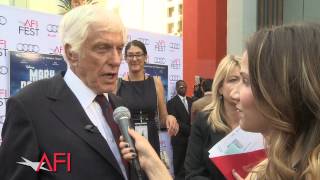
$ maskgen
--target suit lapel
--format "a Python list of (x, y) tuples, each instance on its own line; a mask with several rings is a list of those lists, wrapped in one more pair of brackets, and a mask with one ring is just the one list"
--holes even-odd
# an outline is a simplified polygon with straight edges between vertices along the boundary
[[(188, 115), (188, 112), (185, 107), (182, 101), (178, 95), (176, 95), (176, 103), (178, 107), (182, 110), (184, 110)], [(188, 105), (189, 107), (189, 104)]]
[(121, 170), (113, 154), (106, 141), (100, 133), (96, 133), (88, 132), (84, 127), (87, 125), (92, 123), (86, 114), (78, 100), (66, 84), (61, 75), (59, 75), (54, 77), (50, 88), (49, 89), (48, 98), (52, 100), (53, 102), (51, 106), (51, 110), (63, 124), (75, 134), (89, 145), (99, 154), (116, 168), (118, 172), (122, 175)]

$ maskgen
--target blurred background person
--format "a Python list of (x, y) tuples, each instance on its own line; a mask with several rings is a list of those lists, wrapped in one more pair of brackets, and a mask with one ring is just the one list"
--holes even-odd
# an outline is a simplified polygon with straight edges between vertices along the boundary
[(237, 127), (239, 123), (236, 106), (239, 100), (239, 94), (237, 89), (240, 79), (240, 68), (239, 59), (230, 55), (228, 55), (222, 59), (216, 71), (212, 87), (212, 102), (207, 106), (203, 112), (199, 112), (191, 128), (191, 132), (185, 160), (186, 178), (187, 180), (198, 179), (224, 179), (224, 176), (210, 160), (208, 150), (219, 141), (227, 134)]
[(203, 79), (201, 83), (201, 89), (204, 94), (204, 96), (192, 103), (191, 112), (191, 124), (193, 123), (194, 119), (195, 118), (197, 113), (201, 111), (201, 110), (212, 102), (212, 91), (211, 93), (212, 88), (212, 84), (213, 80), (211, 79)]
[[(260, 132), (265, 137), (265, 141), (267, 154), (267, 159), (254, 168), (246, 179), (276, 179), (287, 180), (291, 179), (312, 180), (320, 180), (320, 88), (319, 84), (320, 80), (320, 24), (310, 23), (303, 23), (301, 24), (285, 25), (259, 31), (252, 36), (248, 41), (241, 65), (240, 102), (236, 105), (240, 114), (240, 127), (246, 131), (255, 132)], [(234, 172), (235, 179), (241, 179), (238, 174)]]
[[(193, 102), (197, 100), (202, 97), (203, 97), (203, 93), (201, 89), (201, 84), (200, 86), (201, 83), (197, 84), (195, 84), (194, 87), (193, 94), (191, 98)], [(201, 79), (200, 80), (201, 82)]]
[(168, 114), (165, 101), (164, 89), (160, 77), (145, 75), (144, 66), (147, 60), (147, 51), (145, 45), (140, 41), (134, 40), (126, 44), (124, 52), (125, 54), (125, 59), (128, 64), (129, 71), (128, 75), (124, 76), (123, 79), (118, 80), (117, 94), (125, 101), (131, 113), (132, 124), (139, 133), (144, 135), (147, 138), (159, 156), (160, 153), (159, 130), (159, 121), (168, 128), (169, 135), (176, 135), (179, 130), (179, 126), (174, 116)]
[(168, 113), (176, 118), (180, 128), (178, 134), (175, 136), (171, 137), (171, 141), (173, 153), (173, 162), (175, 178), (176, 180), (181, 179), (185, 179), (185, 175), (184, 162), (188, 143), (188, 139), (190, 134), (190, 112), (192, 104), (191, 98), (186, 96), (187, 86), (186, 82), (182, 80), (178, 80), (176, 83), (176, 93), (178, 94), (168, 101), (167, 105)]

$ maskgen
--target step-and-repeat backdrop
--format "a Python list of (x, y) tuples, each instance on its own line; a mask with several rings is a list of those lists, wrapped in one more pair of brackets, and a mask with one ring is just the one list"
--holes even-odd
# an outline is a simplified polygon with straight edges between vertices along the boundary
[[(58, 35), (58, 27), (61, 16), (36, 12), (29, 10), (0, 5), (0, 134), (5, 118), (5, 104), (10, 95), (10, 73), (19, 73), (17, 72), (10, 72), (10, 51), (27, 52), (45, 54), (61, 55), (63, 48), (60, 43)], [(182, 41), (180, 37), (159, 34), (141, 31), (140, 30), (128, 29), (128, 41), (136, 39), (142, 41), (146, 45), (148, 53), (148, 63), (167, 66), (168, 72), (167, 79), (163, 79), (164, 84), (168, 87), (167, 92), (167, 98), (170, 99), (174, 94), (176, 81), (183, 78)], [(127, 65), (124, 60), (122, 62), (119, 74), (121, 77), (127, 73), (128, 69)], [(163, 146), (168, 146), (168, 142), (162, 142)], [(1, 143), (1, 136), (0, 138), (0, 145)], [(44, 78), (46, 76), (40, 76)], [(23, 87), (25, 84), (21, 84)]]

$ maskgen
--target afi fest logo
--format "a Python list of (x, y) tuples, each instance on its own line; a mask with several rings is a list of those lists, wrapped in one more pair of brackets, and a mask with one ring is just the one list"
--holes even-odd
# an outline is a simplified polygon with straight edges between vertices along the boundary
[(18, 43), (16, 47), (16, 50), (20, 52), (25, 52), (38, 53), (40, 51), (40, 47), (38, 45), (25, 43)]
[(155, 43), (155, 51), (161, 52), (165, 52), (166, 46), (166, 44), (164, 40), (159, 40), (159, 41)]
[(48, 37), (56, 37), (56, 36), (58, 32), (58, 27), (59, 29), (58, 25), (50, 24), (48, 24), (46, 28), (46, 29), (48, 33)]
[[(43, 154), (39, 162), (33, 162), (24, 157), (20, 157), (23, 161), (17, 163), (22, 165), (31, 167), (35, 172), (40, 172), (38, 171), (43, 170), (53, 172), (57, 172), (57, 168), (58, 164), (63, 165), (65, 166), (66, 170), (66, 172), (71, 172), (71, 154), (69, 153), (56, 152), (54, 153), (53, 154), (53, 162), (50, 162), (50, 161), (46, 153), (43, 153)], [(46, 167), (43, 166), (46, 165)]]
[(38, 21), (32, 19), (28, 19), (24, 22), (19, 22), (23, 25), (19, 26), (19, 34), (22, 34), (28, 36), (38, 36), (39, 32), (39, 26)]
[(179, 58), (177, 58), (172, 61), (171, 62), (171, 68), (174, 69), (180, 69), (181, 67), (181, 63)]
[(0, 16), (0, 25), (4, 25), (8, 23), (6, 22), (8, 22), (6, 17), (2, 16)]
[(0, 39), (0, 56), (7, 56), (8, 53), (7, 44), (6, 40), (4, 40)]

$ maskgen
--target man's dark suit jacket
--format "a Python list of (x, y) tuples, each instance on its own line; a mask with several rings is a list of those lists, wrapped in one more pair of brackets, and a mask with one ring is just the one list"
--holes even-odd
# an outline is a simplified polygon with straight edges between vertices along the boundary
[[(6, 118), (2, 133), (3, 142), (0, 148), (0, 163), (1, 161), (0, 176), (1, 180), (67, 180), (119, 180), (124, 179), (118, 164), (106, 141), (97, 129), (89, 132), (86, 126), (92, 124), (76, 97), (69, 88), (60, 74), (52, 78), (35, 82), (24, 88), (16, 95), (9, 98), (7, 103)], [(71, 153), (71, 172), (67, 174), (65, 164), (57, 164), (57, 172), (50, 172), (42, 170), (36, 172), (30, 167), (18, 164), (15, 162), (23, 162), (22, 157), (34, 162), (39, 162), (44, 152), (52, 164), (53, 160), (53, 152)], [(122, 105), (121, 101), (115, 96), (109, 93), (109, 99), (114, 108), (118, 106)], [(67, 159), (62, 156), (57, 159)], [(43, 167), (48, 168), (45, 164)]]
[(187, 113), (191, 111), (192, 101), (190, 97), (185, 97), (187, 98), (188, 106), (188, 112), (185, 108), (185, 107), (180, 98), (178, 95), (177, 95), (167, 102), (167, 106), (168, 114), (175, 116), (179, 125), (179, 131), (177, 135), (172, 137), (172, 143), (174, 144), (178, 144), (182, 142), (187, 142), (190, 132), (190, 115), (191, 114)]
[(183, 166), (188, 142), (188, 138), (190, 133), (190, 115), (189, 113), (191, 110), (192, 103), (191, 98), (187, 97), (188, 107), (188, 112), (186, 109), (183, 103), (178, 95), (177, 95), (167, 102), (167, 109), (169, 114), (175, 116), (179, 125), (179, 130), (177, 135), (171, 137), (171, 142), (173, 150), (173, 161), (174, 169), (176, 177), (175, 179), (184, 179), (184, 170)]

